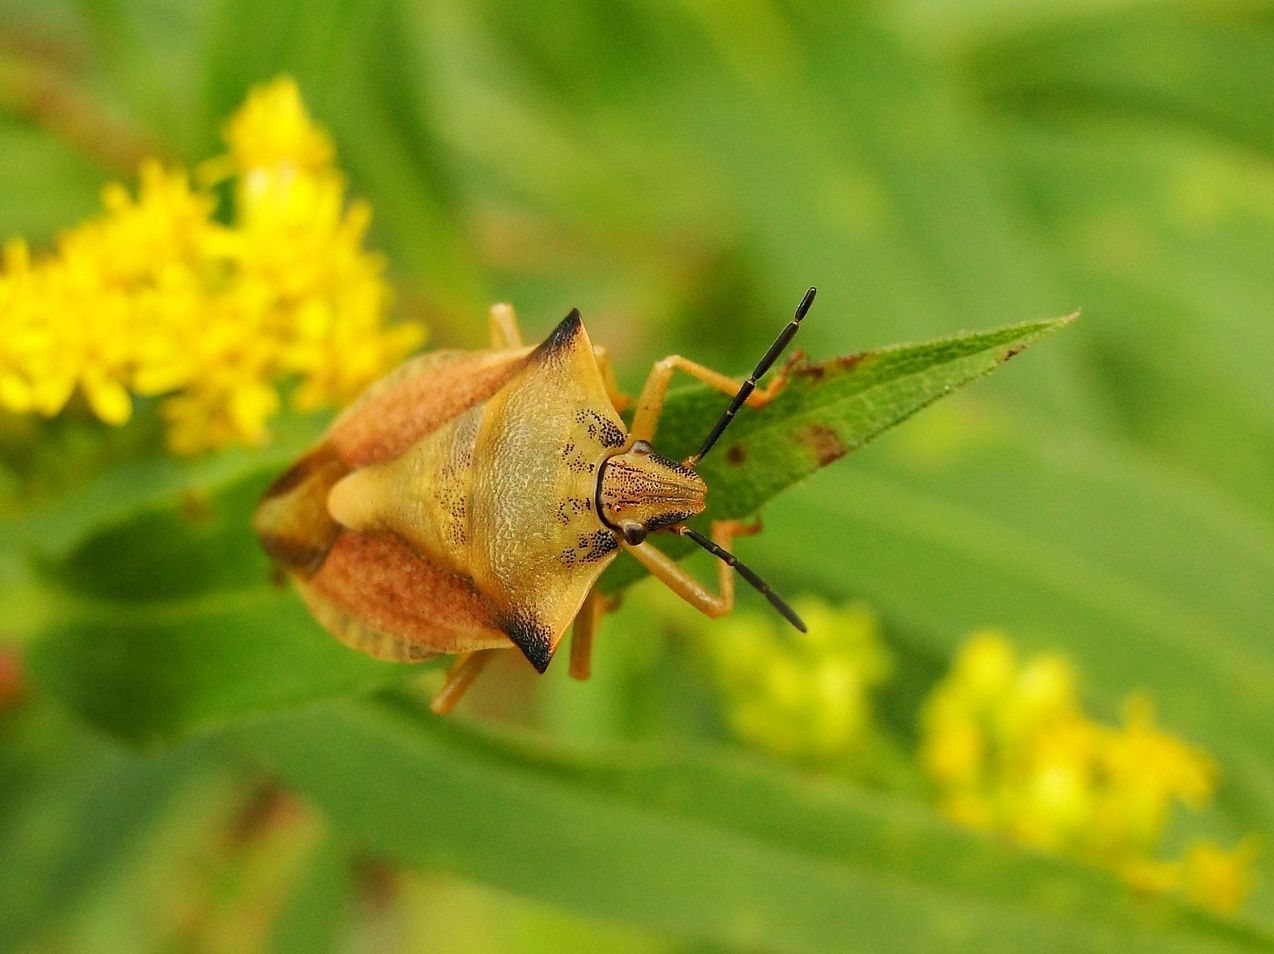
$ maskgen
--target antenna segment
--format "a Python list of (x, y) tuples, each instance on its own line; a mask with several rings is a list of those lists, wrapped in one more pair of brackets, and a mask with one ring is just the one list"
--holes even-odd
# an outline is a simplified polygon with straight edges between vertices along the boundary
[(790, 606), (780, 597), (753, 571), (734, 555), (703, 535), (684, 525), (676, 531), (687, 537), (737, 571), (744, 579), (767, 599), (776, 610), (798, 630), (803, 633), (808, 632), (805, 624)]
[(810, 287), (795, 311), (794, 317), (781, 332), (736, 394), (705, 440), (698, 452), (685, 460), (685, 464), (693, 468), (713, 447), (740, 408), (755, 389), (758, 379), (764, 375), (779, 357), (798, 331), (800, 323), (812, 305), (817, 291), (816, 287)]

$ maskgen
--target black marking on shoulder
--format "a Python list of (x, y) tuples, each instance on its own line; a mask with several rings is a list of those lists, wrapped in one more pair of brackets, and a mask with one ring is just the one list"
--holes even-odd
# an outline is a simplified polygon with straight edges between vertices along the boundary
[(569, 524), (574, 516), (587, 512), (592, 512), (592, 502), (586, 497), (566, 497), (559, 501), (558, 507), (555, 515), (558, 522), (565, 526)]
[(568, 567), (596, 562), (617, 550), (619, 545), (614, 532), (607, 529), (600, 529), (590, 534), (583, 534), (578, 537), (575, 546), (563, 549), (559, 555), (561, 562)]
[(539, 673), (543, 674), (551, 661), (553, 654), (550, 631), (541, 622), (529, 617), (516, 617), (506, 622), (501, 628), (524, 654), (528, 660)]
[(530, 361), (538, 361), (546, 359), (568, 348), (583, 329), (582, 320), (578, 309), (573, 309), (535, 350), (530, 357)]
[(605, 448), (615, 448), (622, 447), (626, 440), (623, 430), (612, 420), (592, 409), (585, 407), (577, 410), (575, 416), (576, 423), (586, 426), (586, 432), (589, 438)]

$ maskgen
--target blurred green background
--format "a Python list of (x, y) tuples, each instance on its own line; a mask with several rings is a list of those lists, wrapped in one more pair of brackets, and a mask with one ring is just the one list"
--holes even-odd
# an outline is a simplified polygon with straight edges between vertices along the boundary
[[(1163, 725), (1211, 753), (1221, 769), (1215, 808), (1173, 836), (1274, 834), (1274, 204), (1274, 5), (1262, 1), (994, 0), (884, 2), (432, 3), (405, 0), (0, 2), (0, 231), (46, 247), (59, 231), (97, 212), (103, 183), (132, 180), (144, 155), (190, 166), (221, 151), (221, 127), (252, 85), (289, 73), (334, 143), (353, 192), (376, 210), (371, 244), (386, 255), (401, 314), (426, 321), (433, 345), (480, 345), (490, 302), (512, 301), (533, 338), (577, 306), (634, 392), (652, 360), (675, 351), (724, 369), (745, 370), (811, 283), (821, 290), (799, 344), (819, 358), (1082, 310), (1084, 318), (993, 378), (956, 395), (769, 505), (765, 533), (738, 548), (782, 592), (861, 600), (877, 612), (898, 671), (880, 705), (898, 739), (913, 740), (916, 705), (976, 627), (1002, 627), (1024, 651), (1055, 649), (1076, 662), (1087, 706), (1113, 720), (1126, 693), (1146, 689)], [(286, 593), (258, 605), (241, 594), (267, 572), (245, 525), (218, 516), (245, 512), (262, 484), (226, 479), (278, 469), (315, 425), (284, 421), (278, 446), (182, 464), (130, 457), (154, 431), (6, 420), (0, 536), (2, 678), (23, 682), (0, 716), (0, 948), (28, 951), (1022, 950), (1247, 950), (1274, 946), (1274, 869), (1268, 844), (1246, 907), (1228, 918), (1130, 895), (1113, 877), (978, 838), (940, 821), (917, 792), (869, 786), (748, 752), (729, 740), (687, 623), (645, 582), (604, 627), (592, 682), (572, 684), (561, 665), (539, 680), (510, 658), (447, 725), (419, 714), (414, 691), (357, 694), (386, 680), (375, 666), (345, 671), (336, 644), (278, 662), (278, 711), (236, 720), (234, 659), (191, 659), (173, 649), (173, 632), (248, 645), (278, 625), (309, 633), (305, 611)], [(153, 500), (207, 485), (214, 515), (192, 530)], [(352, 700), (301, 709), (297, 675), (331, 663), (329, 692)], [(134, 681), (111, 628), (151, 659), (150, 681)], [(64, 602), (54, 607), (35, 580), (59, 580)], [(172, 547), (141, 552), (163, 530)]]

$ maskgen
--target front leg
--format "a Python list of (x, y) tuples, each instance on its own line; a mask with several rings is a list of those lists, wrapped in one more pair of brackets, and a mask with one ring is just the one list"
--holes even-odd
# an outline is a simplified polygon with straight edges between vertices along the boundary
[(608, 397), (617, 413), (623, 413), (632, 403), (631, 398), (621, 392), (617, 383), (608, 353), (602, 345), (594, 345), (594, 354)]
[[(734, 576), (732, 566), (724, 561), (718, 562), (718, 593), (713, 593), (687, 570), (647, 541), (634, 546), (625, 544), (625, 548), (656, 577), (684, 600), (709, 617), (717, 618), (732, 612), (734, 601)], [(734, 520), (712, 522), (711, 541), (727, 552), (734, 537), (757, 533), (760, 529), (759, 521), (750, 523)]]
[(749, 377), (742, 381), (727, 376), (677, 355), (666, 357), (652, 368), (642, 392), (630, 431), (636, 440), (652, 441), (672, 373), (679, 369), (718, 390), (731, 395), (733, 399), (716, 423), (698, 452), (684, 460), (684, 464), (693, 467), (712, 447), (743, 404), (756, 408), (762, 407), (775, 397), (785, 386), (794, 355), (767, 387), (757, 390), (755, 386), (783, 352), (797, 332), (815, 297), (816, 289), (811, 287), (804, 296), (792, 318), (776, 338)]
[[(679, 370), (725, 394), (735, 396), (751, 381), (754, 386), (756, 380), (731, 377), (678, 355), (670, 355), (653, 364), (638, 400), (630, 433), (635, 440), (652, 441), (672, 375)], [(778, 395), (787, 383), (791, 361), (789, 361), (764, 388), (752, 390), (744, 403), (753, 408), (761, 408)]]

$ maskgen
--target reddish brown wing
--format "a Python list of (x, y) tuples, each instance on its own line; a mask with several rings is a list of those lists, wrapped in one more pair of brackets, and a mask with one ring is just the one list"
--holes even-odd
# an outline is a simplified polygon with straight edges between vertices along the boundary
[(297, 580), (298, 586), (317, 619), (333, 634), (352, 647), (384, 660), (411, 662), (442, 653), (456, 653), (491, 648), (512, 648), (508, 636), (492, 624), (484, 602), (476, 595), (471, 585), (422, 558), (403, 542), (388, 536), (342, 531), (317, 573), (308, 580)]
[(469, 352), (445, 351), (427, 353), (409, 361), (372, 386), (332, 424), (327, 436), (340, 459), (352, 469), (396, 457), (419, 439), (460, 412), (489, 398), (520, 369), (531, 349)]
[(514, 351), (434, 352), (414, 358), (372, 386), (332, 424), (323, 441), (304, 455), (267, 490), (254, 516), (254, 526), (267, 552), (289, 571), (317, 619), (343, 642), (379, 658), (409, 662), (444, 653), (510, 646), (507, 635), (491, 625), (488, 612), (470, 585), (425, 560), (400, 541), (346, 531), (330, 517), (326, 501), (332, 486), (353, 469), (392, 458), (455, 415), (490, 397), (521, 368), (531, 348)]

